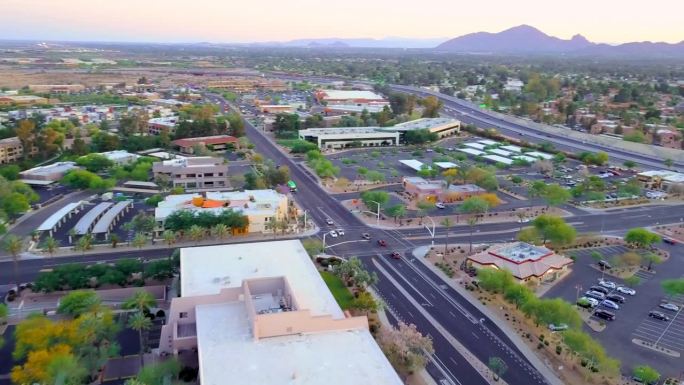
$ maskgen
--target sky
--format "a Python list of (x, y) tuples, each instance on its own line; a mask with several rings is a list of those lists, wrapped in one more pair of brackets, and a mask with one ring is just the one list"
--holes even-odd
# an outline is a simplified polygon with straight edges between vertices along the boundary
[(431, 0), (422, 2), (403, 0), (267, 0), (250, 1), (239, 0), (0, 0), (0, 39), (156, 42), (195, 42), (236, 43), (291, 40), (302, 38), (373, 38), (396, 37), (421, 38), (449, 38), (480, 31), (496, 32), (521, 24), (531, 25), (551, 35), (566, 39), (579, 32), (593, 42), (618, 43), (649, 40), (675, 43), (684, 40), (684, 0), (572, 0), (561, 2), (550, 0), (489, 0), (485, 1), (459, 0)]

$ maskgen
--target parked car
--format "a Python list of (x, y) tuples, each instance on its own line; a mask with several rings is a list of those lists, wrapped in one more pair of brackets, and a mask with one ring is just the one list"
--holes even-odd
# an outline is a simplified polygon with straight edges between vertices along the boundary
[(603, 280), (599, 280), (599, 285), (600, 285), (609, 289), (615, 289), (617, 286), (614, 282), (610, 281)]
[(549, 324), (548, 326), (549, 330), (554, 331), (563, 331), (568, 329), (568, 325), (564, 323), (562, 323), (557, 325), (553, 324)]
[(629, 295), (633, 296), (636, 295), (636, 291), (634, 289), (623, 286), (618, 286), (616, 289), (616, 291), (620, 292), (620, 293)]
[(607, 310), (602, 309), (598, 309), (594, 311), (593, 315), (599, 318), (606, 320), (611, 321), (615, 320), (615, 314)]
[(624, 296), (617, 294), (610, 294), (606, 296), (607, 301), (608, 300), (610, 300), (617, 303), (625, 303), (626, 300)]
[(379, 240), (377, 240), (377, 244), (382, 247), (386, 247), (387, 245), (386, 241), (381, 239)]
[(330, 236), (334, 238), (337, 238), (338, 237), (338, 233), (334, 230), (331, 230), (329, 233)]
[(337, 229), (336, 231), (339, 236), (344, 236), (345, 234), (344, 230), (342, 229)]
[(605, 299), (605, 294), (604, 294), (600, 292), (589, 290), (591, 291), (587, 291), (585, 294), (586, 297), (593, 298), (601, 301)]
[(369, 240), (371, 239), (371, 237), (369, 233), (362, 233), (361, 237), (364, 239)]
[(678, 244), (677, 243), (676, 241), (670, 238), (663, 238), (663, 242), (667, 244), (674, 245)]
[(391, 258), (396, 259), (401, 259), (401, 256), (399, 252), (393, 251), (390, 255)]
[(607, 299), (601, 302), (602, 307), (603, 306), (614, 310), (619, 310), (619, 305), (613, 301)]
[(599, 302), (599, 301), (593, 298), (589, 297), (582, 297), (578, 299), (577, 304), (579, 306), (583, 308), (592, 308), (598, 306)]
[(434, 205), (439, 209), (445, 209), (446, 207), (442, 202), (438, 202)]
[(670, 319), (668, 316), (661, 312), (657, 311), (650, 311), (649, 313), (649, 317), (660, 320), (665, 321), (669, 321)]
[(612, 265), (606, 261), (602, 260), (601, 260), (599, 261), (598, 262), (598, 266), (602, 268), (603, 269), (612, 269)]
[(335, 224), (334, 223), (332, 219), (330, 218), (326, 218), (326, 224), (331, 226)]
[(658, 306), (661, 308), (672, 311), (677, 312), (679, 311), (679, 306), (676, 305), (671, 303), (662, 303)]
[(592, 286), (588, 289), (600, 292), (606, 295), (609, 294), (610, 291), (606, 288), (601, 286), (595, 285)]

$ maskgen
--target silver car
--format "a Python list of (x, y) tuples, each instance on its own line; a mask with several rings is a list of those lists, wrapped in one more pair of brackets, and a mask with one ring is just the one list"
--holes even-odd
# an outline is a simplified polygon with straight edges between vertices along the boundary
[(672, 311), (677, 312), (679, 311), (679, 307), (677, 305), (670, 303), (662, 303), (658, 306), (664, 309)]
[(634, 289), (622, 286), (618, 286), (616, 290), (621, 293), (633, 296), (636, 295), (636, 291)]
[(602, 306), (612, 309), (617, 310), (619, 310), (619, 305), (613, 301), (609, 300), (603, 300), (601, 303)]

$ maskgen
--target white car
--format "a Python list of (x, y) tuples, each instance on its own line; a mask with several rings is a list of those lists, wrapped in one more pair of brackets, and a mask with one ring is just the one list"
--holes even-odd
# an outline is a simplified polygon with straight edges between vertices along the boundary
[(516, 222), (521, 223), (526, 223), (530, 222), (530, 218), (521, 218)]
[(603, 300), (601, 303), (602, 306), (612, 309), (617, 310), (619, 310), (619, 305), (616, 303), (610, 300)]
[(439, 202), (438, 201), (435, 205), (435, 207), (436, 207), (440, 209), (445, 209), (446, 207), (443, 203)]
[(621, 293), (633, 296), (636, 295), (636, 291), (634, 289), (622, 286), (618, 286), (616, 290)]
[(617, 285), (614, 282), (602, 280), (599, 280), (599, 285), (605, 287), (609, 289), (616, 289)]
[(334, 223), (332, 219), (328, 218), (326, 218), (326, 220), (325, 220), (327, 225), (333, 225)]
[(338, 233), (334, 230), (331, 230), (329, 233), (330, 236), (334, 238), (337, 238), (338, 237)]
[(677, 305), (670, 303), (662, 303), (658, 306), (664, 309), (672, 311), (677, 312), (679, 311), (679, 307)]
[(344, 230), (342, 229), (337, 229), (336, 231), (339, 236), (344, 236), (345, 234)]

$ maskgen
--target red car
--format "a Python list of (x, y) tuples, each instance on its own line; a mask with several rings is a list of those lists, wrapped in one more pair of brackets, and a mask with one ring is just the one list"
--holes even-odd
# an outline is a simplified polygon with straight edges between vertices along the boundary
[(386, 241), (384, 240), (378, 240), (377, 242), (379, 246), (384, 247), (388, 246), (387, 245)]
[(397, 252), (395, 251), (390, 254), (390, 257), (393, 259), (401, 259), (401, 255)]

